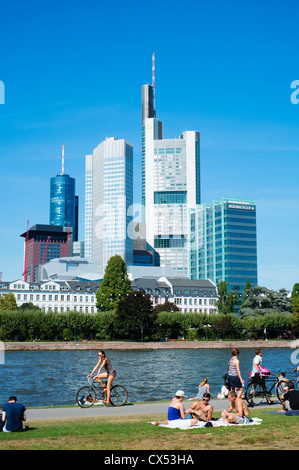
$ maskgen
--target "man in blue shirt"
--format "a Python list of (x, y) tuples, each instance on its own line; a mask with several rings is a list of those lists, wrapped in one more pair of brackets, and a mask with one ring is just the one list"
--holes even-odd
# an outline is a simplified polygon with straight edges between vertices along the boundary
[(17, 403), (17, 399), (15, 396), (11, 396), (8, 401), (3, 407), (2, 412), (2, 420), (5, 424), (2, 430), (5, 432), (15, 432), (23, 430), (23, 423), (26, 419), (25, 409), (26, 410), (24, 405), (20, 403)]

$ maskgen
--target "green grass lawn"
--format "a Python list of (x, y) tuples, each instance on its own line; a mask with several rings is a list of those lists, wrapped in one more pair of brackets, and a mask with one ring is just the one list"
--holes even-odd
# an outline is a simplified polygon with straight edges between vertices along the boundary
[[(289, 417), (282, 415), (265, 413), (261, 409), (257, 411), (251, 411), (251, 416), (261, 418), (262, 424), (255, 426), (243, 426), (215, 427), (187, 430), (170, 429), (154, 426), (148, 422), (158, 419), (165, 419), (165, 416), (160, 414), (144, 416), (136, 416), (113, 418), (102, 418), (51, 420), (37, 420), (28, 422), (30, 429), (22, 433), (0, 433), (0, 450), (158, 450), (295, 450), (299, 449), (299, 417)], [(220, 417), (220, 412), (215, 412), (215, 417)]]

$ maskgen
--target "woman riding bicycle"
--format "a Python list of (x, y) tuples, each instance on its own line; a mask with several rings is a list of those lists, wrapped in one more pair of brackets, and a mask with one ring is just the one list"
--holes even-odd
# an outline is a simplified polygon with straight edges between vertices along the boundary
[[(103, 383), (101, 381), (102, 378), (107, 378), (107, 400), (103, 402), (108, 406), (109, 405), (110, 397), (110, 389), (113, 381), (116, 375), (116, 372), (112, 365), (110, 361), (106, 356), (104, 351), (100, 351), (98, 354), (99, 358), (99, 360), (97, 364), (92, 371), (87, 377), (88, 379), (99, 367), (98, 373), (94, 376), (95, 380), (99, 383), (104, 387)], [(105, 368), (106, 372), (101, 372), (101, 371), (104, 367)]]

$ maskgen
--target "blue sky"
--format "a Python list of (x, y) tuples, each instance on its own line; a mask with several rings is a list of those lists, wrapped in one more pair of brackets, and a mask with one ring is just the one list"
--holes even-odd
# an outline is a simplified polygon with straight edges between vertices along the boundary
[(5, 84), (5, 104), (0, 105), (0, 195), (2, 203), (0, 234), (0, 270), (3, 280), (13, 280), (22, 276), (24, 243), (19, 235), (25, 231), (27, 224), (49, 223), (50, 178), (61, 172), (61, 146), (65, 144), (65, 172), (76, 179), (76, 192), (80, 198), (80, 239), (84, 240), (84, 183), (85, 157), (106, 137), (116, 136), (127, 140), (134, 145), (134, 200), (141, 203), (141, 85), (151, 82), (151, 56), (156, 53), (156, 102), (157, 116), (164, 124), (164, 138), (176, 138), (185, 130), (199, 130), (201, 135), (201, 174), (202, 202), (210, 202), (223, 196), (256, 200), (257, 209), (259, 284), (271, 289), (292, 288), (294, 283), (299, 281), (299, 193), (298, 188), (299, 106), (291, 103), (291, 83), (299, 78), (298, 55), (298, 6), (293, 2), (183, 1), (120, 2), (51, 0), (42, 2), (29, 0), (6, 2), (0, 8), (0, 80)]

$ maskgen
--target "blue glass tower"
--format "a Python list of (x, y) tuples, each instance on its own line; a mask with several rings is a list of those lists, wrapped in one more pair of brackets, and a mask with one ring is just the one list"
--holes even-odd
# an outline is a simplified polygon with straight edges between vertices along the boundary
[(51, 178), (50, 189), (50, 225), (69, 226), (75, 229), (76, 225), (76, 207), (75, 184), (75, 179), (66, 174), (61, 174)]

